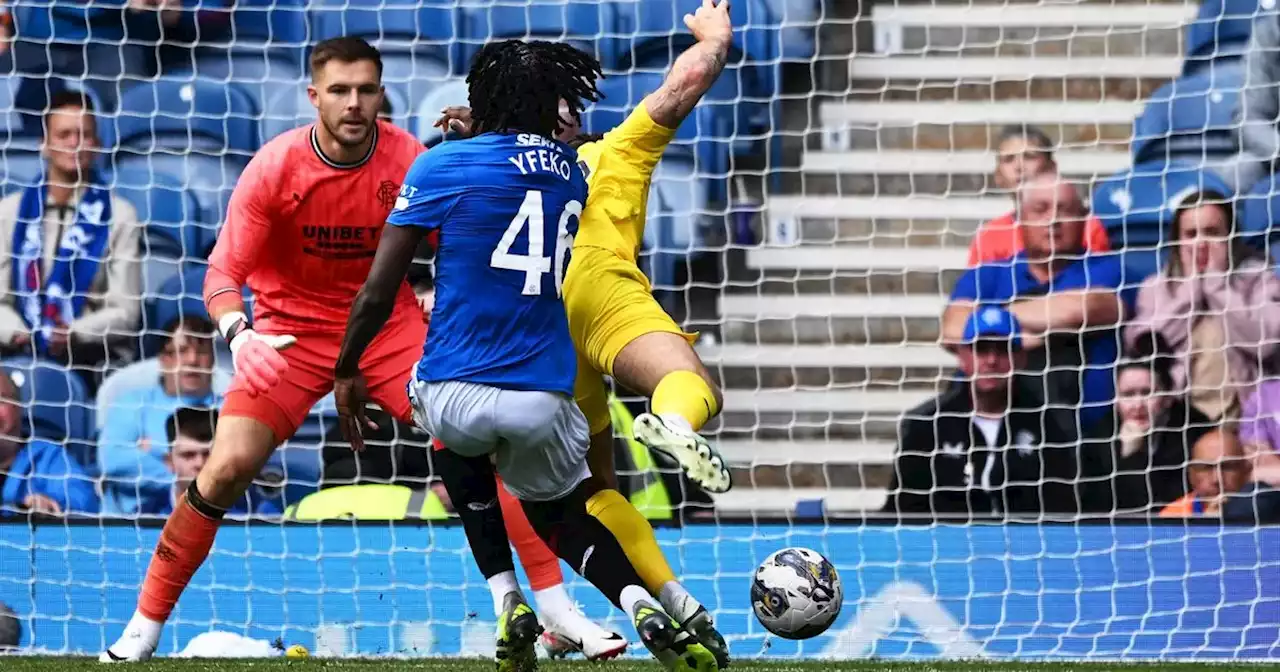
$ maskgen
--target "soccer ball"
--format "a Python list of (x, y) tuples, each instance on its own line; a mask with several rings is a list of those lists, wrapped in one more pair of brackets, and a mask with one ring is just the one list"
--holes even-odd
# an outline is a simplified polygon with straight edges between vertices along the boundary
[(833, 565), (821, 553), (805, 548), (786, 548), (773, 553), (756, 569), (751, 586), (751, 600), (754, 613), (762, 625), (774, 634), (787, 639), (800, 640), (814, 637), (826, 631), (839, 615), (843, 600), (842, 584)]

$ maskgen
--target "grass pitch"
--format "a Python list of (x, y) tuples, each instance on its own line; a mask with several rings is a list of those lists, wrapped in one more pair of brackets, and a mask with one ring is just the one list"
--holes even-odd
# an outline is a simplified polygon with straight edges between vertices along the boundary
[[(7, 672), (72, 672), (117, 669), (127, 672), (476, 672), (493, 672), (493, 661), (476, 659), (401, 660), (397, 659), (335, 660), (310, 659), (306, 660), (197, 660), (167, 659), (115, 668), (105, 668), (90, 658), (0, 657), (0, 670)], [(784, 661), (745, 661), (732, 664), (729, 670), (746, 672), (1076, 672), (1128, 671), (1133, 672), (1277, 672), (1276, 664), (1208, 664), (1159, 662), (1136, 664), (1106, 663), (1028, 663), (1014, 662), (894, 663), (874, 661), (843, 662), (831, 661), (796, 662)], [(602, 663), (541, 661), (539, 669), (543, 672), (660, 672), (662, 668), (653, 661), (628, 661)]]

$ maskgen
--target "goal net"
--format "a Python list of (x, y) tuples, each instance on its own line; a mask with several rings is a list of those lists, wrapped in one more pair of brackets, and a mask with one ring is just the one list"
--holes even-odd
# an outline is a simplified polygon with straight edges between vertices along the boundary
[[(1275, 94), (1280, 23), (1273, 1), (924, 3), (734, 0), (735, 38), (725, 72), (679, 129), (653, 180), (641, 264), (661, 305), (698, 338), (696, 349), (723, 389), (722, 413), (703, 430), (733, 467), (735, 488), (720, 496), (698, 492), (668, 461), (625, 438), (644, 401), (619, 388), (614, 417), (622, 490), (651, 520), (676, 574), (712, 611), (736, 658), (1280, 658), (1280, 527), (1280, 383), (1271, 378), (1280, 335), (1280, 283), (1269, 257), (1280, 109)], [(584, 113), (584, 132), (607, 132), (662, 81), (691, 39), (682, 20), (696, 0), (272, 0), (129, 3), (15, 2), (7, 7), (0, 106), (0, 289), (0, 362), (12, 385), (0, 381), (0, 598), (0, 647), (35, 653), (96, 654), (115, 638), (130, 615), (172, 498), (200, 467), (201, 429), (168, 435), (169, 418), (217, 406), (233, 375), (225, 345), (214, 345), (200, 293), (208, 258), (241, 170), (265, 141), (316, 119), (308, 90), (308, 48), (329, 36), (360, 35), (382, 50), (386, 118), (434, 147), (440, 109), (466, 103), (468, 59), (492, 39), (566, 40), (601, 59), (605, 99)], [(360, 457), (342, 444), (327, 397), (264, 469), (175, 610), (159, 654), (181, 653), (199, 634), (227, 632), (329, 655), (490, 656), (494, 647), (490, 597), (431, 466), (428, 436), (388, 419)], [(802, 643), (770, 636), (753, 616), (748, 587), (758, 562), (787, 545), (817, 549), (836, 565), (844, 586), (843, 612), (828, 632)], [(588, 615), (631, 637), (631, 625), (582, 580), (570, 577), (572, 594)], [(425, 248), (409, 279), (424, 302), (432, 298), (430, 251)], [(338, 251), (354, 233), (325, 226), (306, 235)], [(77, 287), (67, 306), (49, 286)]]

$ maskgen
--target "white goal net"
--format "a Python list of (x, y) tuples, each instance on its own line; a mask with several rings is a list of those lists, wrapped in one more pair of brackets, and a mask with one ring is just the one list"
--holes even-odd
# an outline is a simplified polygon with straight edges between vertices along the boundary
[[(1271, 169), (1280, 152), (1280, 19), (1274, 0), (1155, 2), (733, 0), (735, 38), (728, 68), (678, 132), (653, 181), (641, 264), (664, 308), (698, 338), (696, 349), (723, 389), (722, 413), (704, 430), (732, 466), (736, 487), (721, 496), (699, 492), (662, 458), (618, 437), (622, 490), (651, 519), (674, 570), (714, 613), (737, 658), (1280, 658), (1280, 527), (1280, 279), (1269, 253), (1280, 190)], [(263, 142), (315, 119), (307, 94), (309, 47), (331, 36), (360, 35), (382, 50), (386, 118), (431, 146), (446, 140), (431, 126), (443, 106), (465, 104), (468, 60), (491, 39), (564, 39), (601, 59), (605, 99), (584, 114), (583, 131), (605, 133), (660, 82), (690, 40), (681, 18), (697, 0), (53, 0), (7, 4), (0, 64), (0, 362), (0, 443), (0, 606), (0, 651), (96, 654), (127, 621), (173, 495), (200, 469), (202, 432), (170, 436), (170, 417), (216, 407), (232, 379), (226, 346), (214, 345), (200, 293), (208, 258), (241, 170)], [(176, 609), (159, 653), (180, 653), (197, 634), (219, 631), (307, 646), (318, 655), (492, 655), (491, 599), (431, 466), (427, 436), (389, 420), (360, 457), (341, 444), (327, 398), (264, 470)], [(758, 562), (784, 546), (812, 547), (832, 560), (844, 581), (845, 608), (829, 632), (801, 643), (770, 637), (752, 614), (748, 584)], [(576, 577), (571, 590), (587, 614), (630, 634), (630, 624)], [(624, 429), (644, 402), (619, 389), (614, 429)], [(432, 297), (429, 249), (409, 276), (420, 298)], [(310, 497), (341, 485), (362, 507)], [(314, 520), (360, 507), (381, 520)], [(49, 285), (79, 288), (65, 305)]]

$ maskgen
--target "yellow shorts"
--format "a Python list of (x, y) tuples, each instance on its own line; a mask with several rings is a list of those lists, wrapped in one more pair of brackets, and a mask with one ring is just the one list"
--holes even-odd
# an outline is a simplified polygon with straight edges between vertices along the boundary
[(563, 297), (571, 335), (577, 349), (595, 371), (612, 375), (614, 362), (621, 350), (632, 341), (645, 334), (657, 332), (677, 334), (694, 344), (697, 336), (683, 332), (653, 297), (649, 281), (635, 264), (622, 259), (612, 251), (590, 247), (575, 247), (563, 288)]

